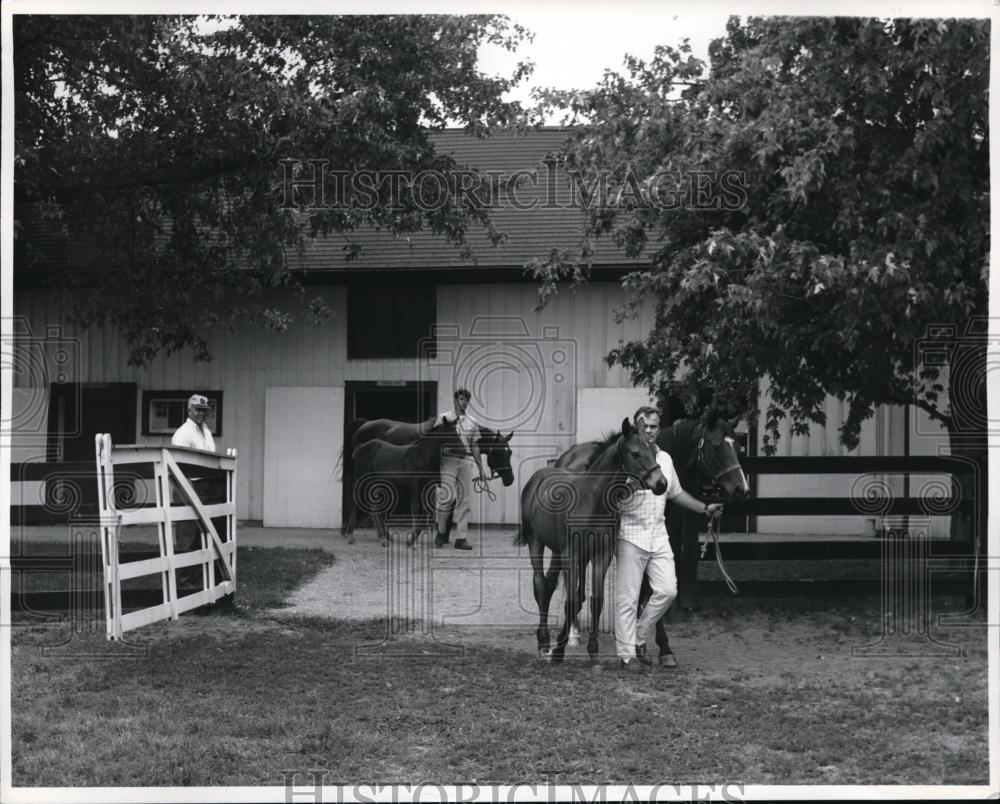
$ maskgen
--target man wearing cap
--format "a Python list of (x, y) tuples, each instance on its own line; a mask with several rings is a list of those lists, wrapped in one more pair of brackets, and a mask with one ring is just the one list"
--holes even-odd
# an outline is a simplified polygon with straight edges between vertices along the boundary
[(204, 424), (205, 418), (209, 408), (207, 397), (200, 394), (194, 394), (189, 398), (187, 407), (188, 417), (184, 423), (174, 434), (172, 438), (172, 446), (185, 447), (214, 452), (215, 448), (214, 440), (210, 431)]
[[(201, 394), (194, 394), (189, 398), (187, 406), (188, 418), (175, 432), (171, 441), (173, 446), (215, 452), (215, 443), (211, 432), (204, 422), (209, 408), (207, 397)], [(175, 552), (187, 552), (201, 548), (200, 527), (196, 521), (187, 520), (174, 523)], [(218, 491), (212, 478), (202, 478), (188, 477), (189, 481), (203, 503), (214, 502)], [(178, 586), (202, 586), (201, 566), (195, 566), (178, 570)], [(186, 504), (186, 499), (175, 484), (171, 483), (173, 504)], [(223, 571), (221, 565), (216, 561), (216, 578)], [(216, 521), (217, 529), (223, 524), (224, 518)]]
[(456, 533), (455, 549), (472, 550), (467, 538), (468, 523), (471, 513), (473, 474), (478, 467), (479, 478), (485, 484), (487, 479), (478, 445), (480, 435), (478, 423), (466, 412), (472, 394), (462, 387), (454, 392), (454, 409), (439, 416), (435, 424), (454, 426), (458, 441), (446, 443), (441, 452), (441, 486), (436, 511), (437, 531), (434, 546), (441, 547), (449, 542), (449, 511), (454, 506), (454, 518)]

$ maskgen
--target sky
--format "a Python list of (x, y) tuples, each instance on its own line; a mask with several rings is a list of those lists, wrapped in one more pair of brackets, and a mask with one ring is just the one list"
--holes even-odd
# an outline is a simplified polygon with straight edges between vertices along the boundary
[(638, 3), (622, 3), (613, 14), (610, 6), (581, 5), (568, 14), (562, 3), (531, 8), (521, 4), (502, 11), (535, 34), (535, 41), (521, 46), (515, 55), (494, 46), (485, 46), (480, 53), (481, 69), (490, 74), (509, 75), (519, 59), (535, 62), (535, 71), (509, 98), (527, 103), (533, 86), (563, 89), (586, 89), (597, 85), (606, 69), (622, 71), (626, 52), (648, 61), (658, 44), (678, 46), (685, 37), (689, 39), (694, 55), (707, 61), (709, 41), (723, 35), (729, 13), (715, 8), (700, 14), (678, 13), (676, 6), (665, 4), (659, 7)]

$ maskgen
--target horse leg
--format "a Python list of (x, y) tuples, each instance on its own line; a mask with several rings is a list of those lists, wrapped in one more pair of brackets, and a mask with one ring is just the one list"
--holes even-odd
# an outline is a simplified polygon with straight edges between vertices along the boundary
[(345, 442), (342, 453), (342, 485), (345, 510), (342, 517), (342, 536), (346, 538), (349, 544), (353, 544), (355, 540), (353, 534), (356, 523), (356, 506), (353, 497), (354, 493), (353, 470), (351, 455), (351, 448), (349, 442)]
[[(579, 616), (575, 616), (573, 620), (570, 628), (568, 646), (578, 646), (580, 643), (580, 635), (581, 631), (579, 623)], [(579, 573), (578, 584), (578, 599), (580, 602), (580, 607), (582, 610), (582, 605), (585, 599), (585, 591), (586, 573), (585, 568)]]
[(666, 614), (656, 622), (655, 628), (656, 636), (656, 642), (659, 648), (659, 664), (663, 667), (677, 667), (677, 662), (671, 650), (665, 626)]
[(539, 655), (547, 658), (550, 642), (550, 636), (548, 628), (548, 610), (555, 584), (551, 582), (550, 575), (558, 582), (558, 572), (553, 573), (553, 568), (560, 560), (559, 553), (553, 553), (549, 573), (544, 571), (544, 546), (539, 540), (531, 538), (529, 542), (529, 553), (533, 574), (533, 592), (539, 611), (539, 623), (536, 635)]
[[(349, 507), (346, 525), (341, 534), (347, 539), (349, 544), (355, 544), (355, 539), (353, 532), (356, 526), (357, 512), (356, 506), (351, 500)], [(347, 495), (349, 499), (353, 494), (353, 489), (351, 494)]]
[(355, 497), (356, 490), (354, 484), (354, 471), (350, 472), (350, 479), (348, 479), (348, 471), (347, 460), (345, 456), (344, 483), (344, 488), (349, 492), (344, 495), (347, 508), (345, 522), (342, 534), (347, 540), (350, 545), (355, 543), (354, 531), (357, 525), (358, 511), (357, 501)]
[(680, 540), (681, 544), (681, 550), (676, 561), (678, 588), (677, 608), (682, 611), (689, 611), (697, 607), (698, 601), (698, 563), (700, 558), (699, 527), (699, 522), (696, 515), (687, 511), (682, 511)]
[(613, 556), (612, 543), (601, 545), (594, 553), (594, 558), (591, 564), (591, 589), (590, 612), (591, 618), (587, 648), (592, 663), (597, 661), (599, 653), (599, 634), (600, 622), (604, 601), (605, 578)]
[(412, 530), (407, 542), (408, 546), (413, 546), (419, 538), (420, 532), (420, 524), (418, 520), (418, 515), (420, 508), (420, 504), (419, 497), (421, 489), (421, 484), (416, 480), (410, 481), (410, 512), (411, 526)]
[(563, 624), (557, 637), (556, 645), (552, 652), (552, 660), (559, 663), (563, 660), (571, 626), (579, 612), (581, 605), (578, 576), (581, 572), (579, 556), (571, 554), (565, 563), (567, 576), (566, 583), (566, 598)]
[(384, 520), (384, 516), (380, 513), (373, 513), (372, 515), (376, 528), (377, 533), (382, 547), (389, 547), (389, 534)]

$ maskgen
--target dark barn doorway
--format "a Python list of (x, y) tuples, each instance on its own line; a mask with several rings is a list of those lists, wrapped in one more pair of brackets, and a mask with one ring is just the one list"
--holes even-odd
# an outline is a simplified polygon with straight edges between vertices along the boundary
[[(352, 420), (359, 418), (370, 420), (384, 418), (413, 423), (423, 421), (438, 413), (437, 406), (437, 383), (413, 381), (346, 381), (345, 386), (345, 429), (344, 444), (345, 451), (350, 448), (347, 431)], [(407, 488), (399, 488), (400, 496), (396, 511), (409, 513), (409, 503)], [(345, 484), (343, 490), (345, 511), (349, 502), (348, 495), (354, 492)]]
[[(137, 386), (133, 383), (51, 384), (48, 424), (48, 458), (49, 462), (89, 464), (93, 468), (95, 460), (95, 434), (110, 433), (114, 444), (136, 444)], [(91, 468), (66, 478), (49, 480), (46, 486), (46, 506), (58, 506), (72, 494), (78, 502), (72, 511), (78, 515), (96, 515), (98, 508), (95, 469)], [(115, 482), (115, 493), (119, 500), (134, 499), (133, 481), (123, 478)], [(73, 486), (71, 492), (64, 487), (67, 482)]]

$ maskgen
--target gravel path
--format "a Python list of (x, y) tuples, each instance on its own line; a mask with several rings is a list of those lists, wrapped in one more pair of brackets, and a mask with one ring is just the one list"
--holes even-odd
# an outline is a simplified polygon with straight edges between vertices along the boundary
[[(361, 620), (378, 619), (387, 621), (387, 637), (435, 640), (447, 645), (504, 647), (534, 658), (537, 615), (527, 550), (512, 545), (513, 530), (472, 533), (473, 552), (459, 552), (450, 547), (435, 549), (427, 536), (413, 549), (400, 542), (383, 549), (372, 531), (358, 531), (356, 544), (335, 544), (336, 562), (291, 594), (287, 607), (270, 612), (278, 620), (299, 615)], [(675, 654), (691, 669), (729, 667), (736, 670), (759, 665), (823, 666), (828, 668), (852, 662), (852, 649), (872, 642), (862, 631), (862, 622), (845, 612), (778, 619), (736, 598), (668, 625)], [(602, 657), (613, 655), (612, 607), (614, 566), (606, 577), (600, 644)], [(564, 594), (561, 582), (549, 610), (553, 641), (563, 617)], [(392, 618), (410, 620), (409, 630), (393, 631)], [(931, 644), (929, 655), (948, 656), (952, 651)], [(586, 656), (585, 646), (570, 646), (566, 655)], [(877, 621), (880, 613), (877, 601), (864, 619)], [(928, 646), (909, 645), (904, 652), (926, 653)], [(580, 624), (586, 629), (590, 617), (586, 603)]]
[[(342, 539), (334, 548), (338, 560), (292, 594), (287, 607), (273, 611), (274, 616), (303, 615), (359, 620), (400, 618), (419, 622), (421, 636), (431, 635), (479, 643), (521, 644), (533, 653), (538, 614), (532, 591), (532, 574), (526, 549), (513, 546), (514, 530), (493, 530), (469, 533), (474, 551), (457, 551), (451, 546), (436, 549), (426, 534), (414, 548), (399, 540), (386, 549), (381, 547), (373, 531), (359, 530), (353, 546)], [(552, 623), (562, 619), (564, 595), (561, 584), (551, 604)], [(603, 622), (610, 624), (609, 610), (606, 604)], [(606, 603), (611, 581), (611, 572), (606, 583)]]

